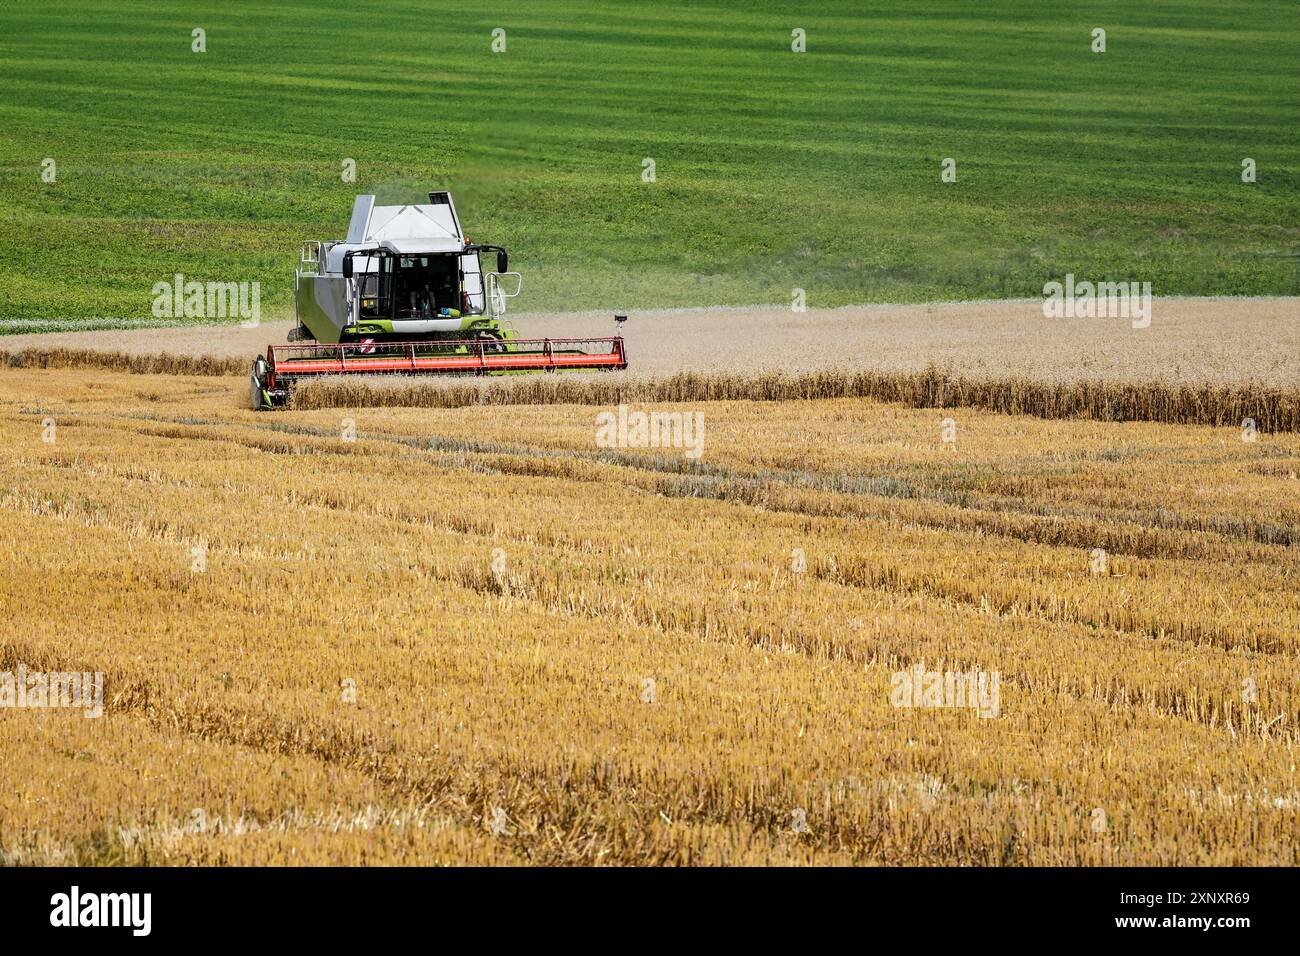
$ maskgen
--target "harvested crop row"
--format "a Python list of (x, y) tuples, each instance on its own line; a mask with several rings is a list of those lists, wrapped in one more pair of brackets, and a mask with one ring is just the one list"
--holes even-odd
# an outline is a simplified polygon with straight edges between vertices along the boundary
[(580, 404), (608, 405), (632, 402), (775, 401), (840, 398), (867, 398), (919, 408), (980, 408), (1006, 414), (1053, 418), (1080, 418), (1104, 421), (1151, 421), (1172, 424), (1228, 425), (1251, 419), (1260, 431), (1300, 431), (1300, 390), (1258, 386), (1131, 384), (1100, 382), (1049, 383), (1024, 379), (981, 379), (951, 374), (932, 366), (921, 372), (863, 371), (757, 375), (682, 373), (663, 379), (607, 378), (510, 378), (490, 381), (362, 380), (331, 379), (303, 384), (292, 399), (295, 408), (427, 407), (450, 408), (481, 404), (503, 405)]

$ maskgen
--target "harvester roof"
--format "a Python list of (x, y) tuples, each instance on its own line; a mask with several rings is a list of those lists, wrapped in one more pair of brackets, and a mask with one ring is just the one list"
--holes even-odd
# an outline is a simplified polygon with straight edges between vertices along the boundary
[(375, 207), (373, 195), (360, 195), (356, 199), (346, 241), (329, 245), (327, 269), (334, 273), (341, 269), (343, 256), (350, 251), (384, 249), (402, 255), (456, 253), (463, 251), (464, 243), (459, 222), (449, 196), (446, 202)]
[(449, 205), (408, 205), (373, 207), (365, 234), (361, 241), (387, 247), (399, 252), (448, 252), (461, 250), (465, 244)]

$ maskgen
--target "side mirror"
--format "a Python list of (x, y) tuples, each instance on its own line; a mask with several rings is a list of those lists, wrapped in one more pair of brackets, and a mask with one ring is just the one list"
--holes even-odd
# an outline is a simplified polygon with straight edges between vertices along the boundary
[(342, 268), (343, 276), (346, 278), (352, 278), (354, 273), (353, 261), (351, 255), (346, 255), (343, 260)]
[(500, 273), (505, 273), (509, 271), (508, 264), (508, 253), (503, 249), (498, 251), (497, 256), (497, 271)]

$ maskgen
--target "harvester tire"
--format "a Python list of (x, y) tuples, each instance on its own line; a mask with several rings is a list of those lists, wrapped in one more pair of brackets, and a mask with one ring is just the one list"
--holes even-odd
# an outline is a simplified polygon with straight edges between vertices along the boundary
[(273, 406), (266, 385), (269, 369), (268, 364), (264, 356), (259, 355), (253, 363), (250, 376), (250, 402), (253, 410), (270, 410)]

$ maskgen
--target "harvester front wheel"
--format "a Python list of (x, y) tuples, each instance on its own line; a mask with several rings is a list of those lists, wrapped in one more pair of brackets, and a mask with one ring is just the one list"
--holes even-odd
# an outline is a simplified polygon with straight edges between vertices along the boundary
[(250, 402), (253, 410), (270, 410), (273, 406), (272, 401), (266, 386), (269, 370), (268, 364), (264, 356), (259, 355), (253, 363), (250, 376)]

